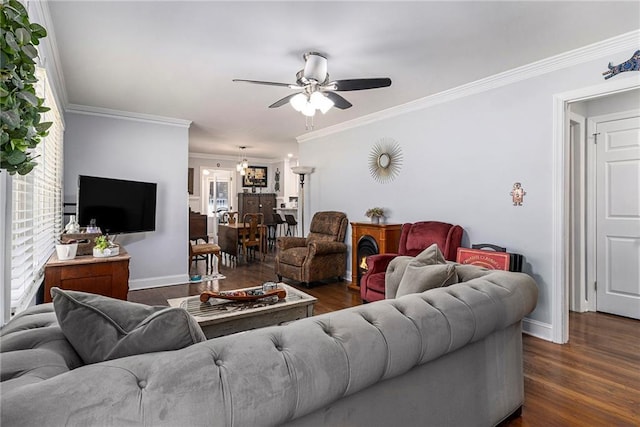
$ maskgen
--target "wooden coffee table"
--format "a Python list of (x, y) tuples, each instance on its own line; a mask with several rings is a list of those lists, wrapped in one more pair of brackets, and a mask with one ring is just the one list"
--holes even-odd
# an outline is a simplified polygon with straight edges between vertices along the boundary
[(277, 285), (287, 290), (287, 297), (283, 300), (275, 301), (266, 299), (253, 302), (239, 302), (212, 298), (206, 303), (200, 302), (199, 295), (168, 300), (169, 306), (185, 308), (197, 321), (208, 339), (257, 328), (276, 325), (286, 322), (312, 316), (316, 298), (292, 287), (283, 283)]

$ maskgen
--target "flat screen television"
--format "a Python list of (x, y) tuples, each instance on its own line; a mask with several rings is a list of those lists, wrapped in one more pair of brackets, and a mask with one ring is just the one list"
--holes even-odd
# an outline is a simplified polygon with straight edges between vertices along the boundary
[(157, 183), (151, 183), (80, 175), (78, 182), (78, 221), (81, 226), (88, 226), (93, 218), (103, 233), (116, 234), (155, 231)]

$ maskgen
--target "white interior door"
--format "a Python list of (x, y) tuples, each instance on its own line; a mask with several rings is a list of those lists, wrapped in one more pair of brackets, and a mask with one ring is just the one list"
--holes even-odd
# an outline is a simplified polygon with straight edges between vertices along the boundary
[(597, 310), (609, 313), (640, 319), (640, 116), (597, 123), (596, 168), (596, 190), (597, 194), (596, 221), (597, 281)]

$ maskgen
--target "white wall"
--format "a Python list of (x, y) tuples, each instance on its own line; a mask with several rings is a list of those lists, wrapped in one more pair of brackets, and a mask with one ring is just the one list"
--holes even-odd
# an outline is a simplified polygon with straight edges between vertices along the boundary
[[(342, 130), (323, 130), (300, 138), (299, 156), (301, 164), (317, 167), (305, 186), (308, 202), (305, 212), (309, 218), (315, 211), (335, 209), (346, 212), (350, 221), (365, 221), (364, 211), (372, 206), (383, 206), (388, 213), (387, 222), (400, 223), (424, 220), (437, 220), (461, 225), (465, 230), (463, 246), (473, 243), (494, 243), (525, 256), (526, 264), (524, 270), (536, 279), (540, 289), (538, 305), (530, 318), (549, 329), (552, 322), (553, 268), (553, 198), (553, 95), (603, 82), (601, 74), (609, 61), (620, 62), (629, 56), (628, 49), (617, 54), (536, 75), (535, 69), (520, 80), (510, 74), (502, 87), (494, 82), (487, 86), (469, 87), (469, 95), (462, 98), (423, 103), (426, 107), (405, 112), (391, 111), (385, 119), (363, 120), (363, 125)], [(368, 155), (376, 141), (384, 137), (394, 138), (402, 146), (404, 161), (399, 175), (392, 183), (380, 184), (371, 177), (368, 170)], [(514, 207), (509, 194), (515, 181), (521, 182), (527, 193), (522, 207)], [(628, 72), (613, 79), (628, 79)], [(346, 242), (351, 247), (350, 232)]]
[(157, 198), (156, 231), (152, 232), (121, 235), (116, 239), (131, 254), (130, 269), (130, 289), (188, 282), (187, 260), (188, 256), (188, 212), (187, 205), (188, 125), (164, 123), (157, 121), (130, 119), (113, 116), (66, 112), (64, 188), (65, 202), (76, 201), (78, 174), (157, 183)]
[(586, 117), (591, 117), (618, 112), (628, 111), (640, 108), (640, 89), (625, 92), (611, 96), (604, 97), (582, 102), (577, 104), (584, 104), (586, 113), (582, 114)]

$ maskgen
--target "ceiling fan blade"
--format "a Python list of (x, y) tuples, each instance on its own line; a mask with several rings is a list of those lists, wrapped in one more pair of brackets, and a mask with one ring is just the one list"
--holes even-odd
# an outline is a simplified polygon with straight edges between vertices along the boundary
[(276, 108), (284, 105), (288, 103), (290, 99), (297, 95), (299, 93), (294, 93), (283, 98), (270, 105), (269, 108)]
[(286, 83), (273, 82), (261, 81), (252, 80), (240, 79), (233, 79), (234, 82), (245, 82), (255, 84), (265, 85), (276, 86), (287, 87), (291, 88), (296, 89), (300, 88), (300, 86), (294, 84)]
[(352, 104), (344, 98), (336, 93), (327, 91), (328, 92), (324, 92), (329, 99), (334, 102), (334, 106), (337, 108), (341, 109), (345, 109), (349, 108), (353, 105)]
[(387, 78), (368, 78), (364, 79), (356, 79), (338, 80), (332, 83), (337, 91), (350, 91), (371, 89), (378, 88), (387, 87), (391, 85), (391, 79)]

